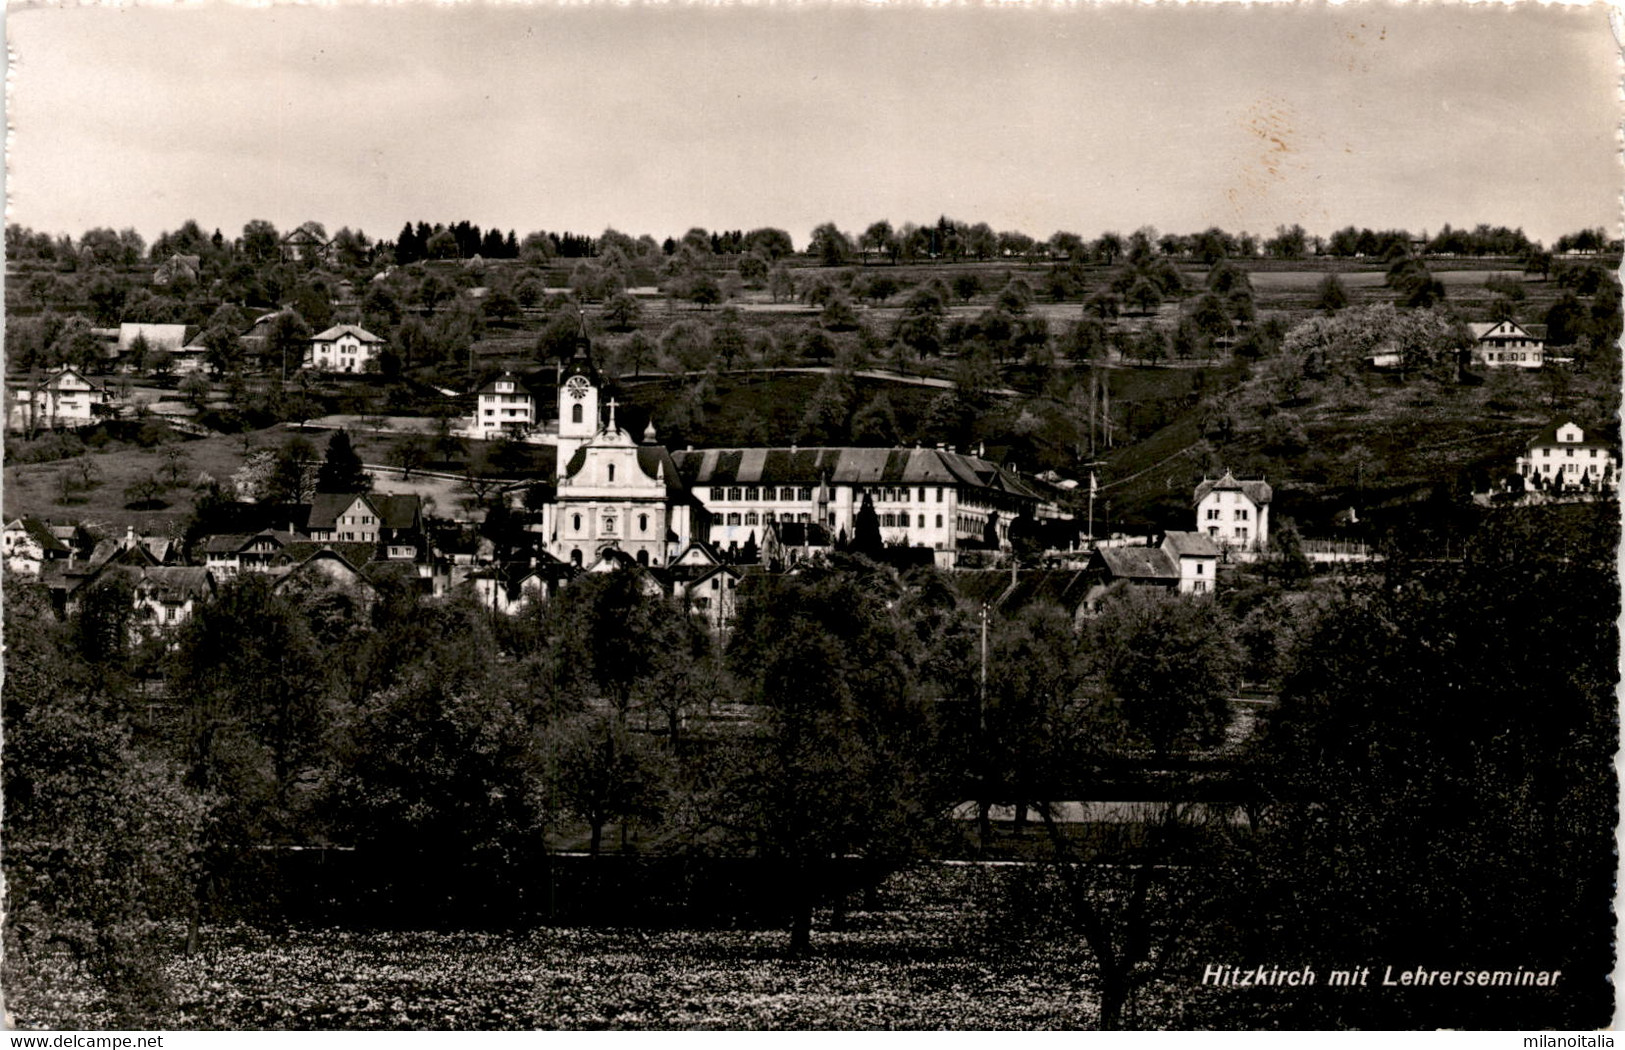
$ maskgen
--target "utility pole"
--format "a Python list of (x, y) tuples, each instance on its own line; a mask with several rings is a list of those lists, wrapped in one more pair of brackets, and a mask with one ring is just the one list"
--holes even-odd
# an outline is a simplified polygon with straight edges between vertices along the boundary
[(979, 729), (984, 735), (987, 729), (986, 706), (988, 663), (988, 640), (989, 610), (988, 605), (985, 601), (981, 607), (980, 620), (980, 684), (979, 707)]

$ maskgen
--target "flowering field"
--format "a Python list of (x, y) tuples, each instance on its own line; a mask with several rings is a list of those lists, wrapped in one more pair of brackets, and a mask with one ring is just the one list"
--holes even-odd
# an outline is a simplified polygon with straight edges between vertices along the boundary
[[(870, 909), (850, 912), (844, 932), (830, 932), (825, 914), (814, 931), (812, 956), (785, 959), (783, 930), (631, 930), (545, 928), (513, 933), (356, 932), (333, 929), (270, 930), (241, 927), (207, 932), (205, 952), (172, 964), (173, 1000), (163, 1022), (174, 1029), (881, 1029), (885, 1028), (1070, 1029), (1095, 1027), (1096, 1018), (1086, 953), (1072, 947), (996, 943), (965, 869), (933, 869), (892, 878)], [(43, 973), (36, 968), (31, 978), (8, 987), (12, 1016), (19, 1025), (97, 1027), (95, 1003), (65, 986), (69, 972)]]

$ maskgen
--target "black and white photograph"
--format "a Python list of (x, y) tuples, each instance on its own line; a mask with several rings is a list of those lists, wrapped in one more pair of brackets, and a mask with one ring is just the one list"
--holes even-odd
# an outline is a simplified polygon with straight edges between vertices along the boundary
[[(1487, 1031), (1507, 1047), (1610, 1047), (1616, 1010), (1622, 198), (1621, 9), (1608, 3), (217, 3), (9, 3), (5, 236), (0, 998), (14, 1046), (188, 1047), (187, 1033), (650, 1031)], [(117, 1031), (126, 1043), (47, 1041)]]

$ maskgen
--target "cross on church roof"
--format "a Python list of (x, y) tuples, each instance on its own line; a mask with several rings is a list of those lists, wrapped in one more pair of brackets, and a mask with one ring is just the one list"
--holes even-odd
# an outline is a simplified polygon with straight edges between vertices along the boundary
[(608, 429), (613, 432), (616, 428), (615, 415), (615, 410), (617, 406), (616, 400), (612, 397), (607, 404), (609, 411)]

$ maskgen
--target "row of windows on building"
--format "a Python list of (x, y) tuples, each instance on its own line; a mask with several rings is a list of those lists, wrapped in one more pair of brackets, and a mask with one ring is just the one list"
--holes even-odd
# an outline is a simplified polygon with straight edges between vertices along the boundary
[[(1550, 447), (1541, 449), (1543, 458), (1550, 458), (1553, 450)], [(1599, 449), (1593, 448), (1589, 450), (1589, 458), (1594, 459), (1598, 458)], [(1569, 448), (1564, 450), (1567, 458), (1574, 458), (1576, 449)]]
[[(1249, 531), (1247, 527), (1234, 527), (1233, 534), (1233, 539), (1239, 541), (1247, 541), (1249, 538)], [(1216, 539), (1220, 539), (1220, 528), (1216, 526), (1209, 526), (1208, 531), (1210, 538)]]
[[(618, 520), (614, 515), (605, 515), (600, 520), (600, 529), (605, 534), (614, 534), (617, 528)], [(649, 516), (645, 514), (640, 514), (636, 517), (638, 532), (647, 533), (649, 526)], [(582, 530), (583, 524), (583, 516), (577, 512), (571, 516), (571, 524), (572, 530), (578, 532)]]
[[(1250, 510), (1245, 508), (1236, 508), (1234, 515), (1234, 520), (1243, 521), (1249, 520)], [(1211, 508), (1206, 511), (1206, 520), (1211, 521), (1221, 520), (1221, 509)]]
[[(794, 522), (811, 523), (812, 515), (808, 513), (795, 513), (787, 512), (780, 514), (770, 511), (759, 513), (755, 512), (730, 512), (724, 515), (717, 515), (725, 524), (731, 526), (750, 526), (770, 524), (777, 522)], [(836, 515), (831, 514), (830, 519), (833, 525)]]
[(1524, 352), (1486, 352), (1485, 359), (1489, 362), (1522, 362), (1533, 359), (1533, 355), (1529, 355)]
[[(709, 489), (712, 502), (809, 501), (814, 497), (812, 487), (774, 486), (715, 486)], [(874, 503), (928, 502), (928, 487), (920, 486), (917, 490), (906, 487), (853, 488), (853, 502), (860, 502), (866, 492)], [(939, 486), (934, 489), (934, 502), (944, 502), (944, 488)]]

